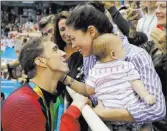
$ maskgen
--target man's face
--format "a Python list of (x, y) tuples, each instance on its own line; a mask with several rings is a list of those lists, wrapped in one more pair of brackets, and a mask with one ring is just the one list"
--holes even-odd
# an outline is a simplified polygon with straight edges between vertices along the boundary
[(90, 55), (91, 55), (92, 51), (92, 42), (93, 38), (91, 37), (89, 32), (87, 31), (86, 33), (80, 30), (74, 30), (73, 28), (69, 27), (68, 28), (68, 36), (70, 37), (72, 44), (72, 48), (75, 48), (79, 50), (84, 57), (86, 57)]
[(66, 61), (66, 53), (58, 49), (58, 46), (54, 43), (50, 41), (46, 42), (44, 44), (44, 55), (46, 58), (46, 64), (47, 68), (48, 68), (53, 71), (65, 73), (68, 73), (69, 71), (68, 65)]
[(44, 34), (48, 34), (49, 38), (50, 36), (51, 41), (53, 41), (54, 29), (54, 24), (50, 24), (52, 23), (48, 24), (40, 31)]
[(164, 26), (166, 26), (166, 14), (167, 16), (166, 11), (166, 2), (157, 2), (155, 6), (156, 6), (156, 15), (158, 20), (158, 24)]

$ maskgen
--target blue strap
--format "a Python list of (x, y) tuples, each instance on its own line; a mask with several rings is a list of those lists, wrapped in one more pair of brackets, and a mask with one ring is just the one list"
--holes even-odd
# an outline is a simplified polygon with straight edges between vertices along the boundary
[(31, 82), (29, 82), (29, 86), (30, 84), (31, 88), (33, 88), (37, 85), (35, 83)]

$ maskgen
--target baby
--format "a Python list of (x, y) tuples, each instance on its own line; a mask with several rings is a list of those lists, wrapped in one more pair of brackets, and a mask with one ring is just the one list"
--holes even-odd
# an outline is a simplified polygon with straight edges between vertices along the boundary
[(133, 63), (125, 61), (124, 59), (126, 54), (125, 55), (125, 50), (123, 47), (122, 40), (118, 37), (112, 34), (106, 34), (99, 36), (93, 43), (93, 53), (98, 59), (99, 60), (95, 65), (89, 72), (88, 79), (87, 77), (86, 84), (86, 89), (89, 95), (91, 95), (95, 94), (98, 100), (101, 100), (106, 108), (126, 108), (128, 105), (133, 104), (140, 100), (140, 99), (144, 100), (147, 104), (151, 105), (155, 103), (155, 97), (147, 92), (142, 81), (140, 80), (140, 76), (138, 72), (135, 68), (133, 64)]

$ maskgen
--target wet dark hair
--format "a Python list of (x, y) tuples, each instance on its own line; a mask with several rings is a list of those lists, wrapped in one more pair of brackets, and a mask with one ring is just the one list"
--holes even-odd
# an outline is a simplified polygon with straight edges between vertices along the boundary
[(60, 33), (59, 29), (58, 24), (61, 19), (67, 19), (70, 15), (71, 14), (67, 11), (63, 11), (59, 13), (56, 15), (55, 27), (54, 34), (54, 42), (58, 45), (59, 49), (64, 51), (64, 47), (66, 46), (66, 42), (64, 41), (60, 35)]
[(21, 65), (21, 66), (25, 72), (26, 74), (26, 76), (27, 74), (29, 78), (33, 78), (36, 74), (36, 69), (35, 58), (37, 58), (37, 57), (42, 55), (44, 50), (43, 44), (42, 44), (43, 42), (48, 40), (49, 39), (45, 36), (43, 36), (39, 38), (34, 38), (29, 40), (25, 46), (24, 45), (20, 53), (19, 58), (19, 62)]
[(85, 4), (87, 5), (82, 5), (82, 6), (80, 5), (76, 6), (72, 12), (71, 13), (70, 18), (69, 16), (66, 22), (67, 26), (73, 27), (74, 29), (79, 30), (83, 30), (81, 31), (86, 32), (88, 28), (88, 27), (92, 25), (93, 26), (97, 29), (100, 34), (107, 33), (113, 33), (113, 26), (106, 15), (91, 5)]

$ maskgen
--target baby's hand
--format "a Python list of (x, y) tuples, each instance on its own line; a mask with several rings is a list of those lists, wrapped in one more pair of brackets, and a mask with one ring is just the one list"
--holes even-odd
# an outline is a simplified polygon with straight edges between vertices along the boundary
[(148, 104), (151, 105), (155, 103), (155, 97), (152, 95), (146, 95), (148, 96), (144, 97), (144, 101)]

